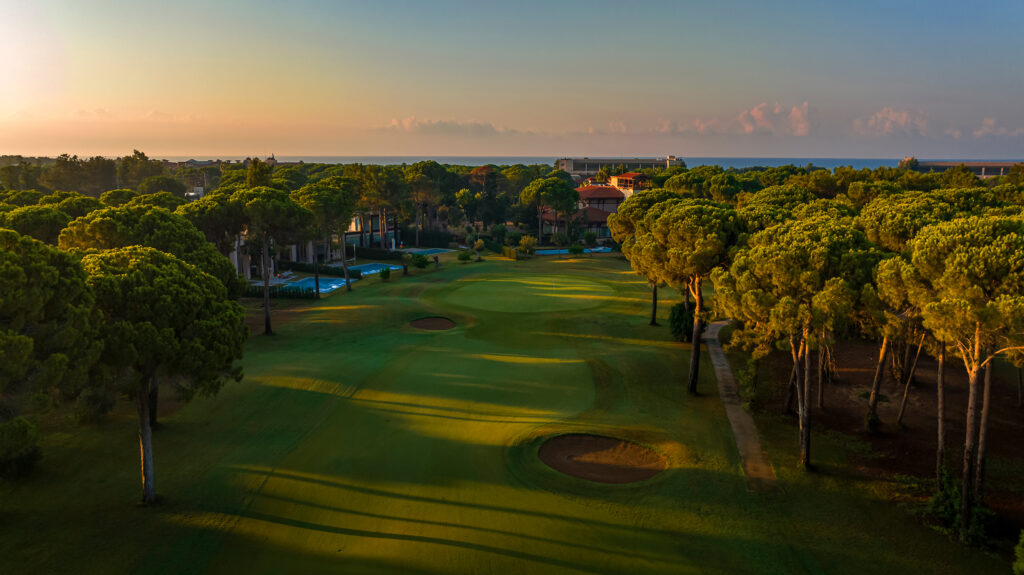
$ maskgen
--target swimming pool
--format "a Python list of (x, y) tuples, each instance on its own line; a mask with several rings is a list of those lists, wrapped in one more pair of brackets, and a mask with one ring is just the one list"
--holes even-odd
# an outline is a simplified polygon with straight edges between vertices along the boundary
[[(568, 249), (543, 249), (535, 251), (537, 255), (566, 255), (570, 253)], [(611, 248), (605, 247), (598, 247), (591, 249), (584, 249), (584, 253), (607, 253), (612, 251)]]
[[(385, 268), (385, 264), (373, 263), (369, 264), (365, 264), (353, 266), (349, 266), (349, 270), (359, 270), (363, 276), (380, 273)], [(386, 265), (393, 271), (399, 271), (403, 269), (401, 265)]]
[[(319, 280), (319, 289), (320, 293), (329, 293), (334, 290), (345, 286), (345, 280), (342, 278), (325, 278), (321, 277)], [(316, 285), (316, 280), (312, 277), (307, 277), (295, 281), (284, 284), (284, 287), (294, 287), (299, 288), (314, 289)], [(356, 279), (351, 279), (350, 282), (359, 281)]]
[(451, 252), (452, 250), (447, 249), (435, 248), (427, 248), (429, 249), (414, 250), (410, 252), (412, 253), (425, 256), (434, 255)]

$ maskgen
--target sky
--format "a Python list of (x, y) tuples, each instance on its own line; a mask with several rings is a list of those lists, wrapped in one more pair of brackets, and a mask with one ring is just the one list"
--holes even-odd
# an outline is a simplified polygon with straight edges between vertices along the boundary
[(0, 154), (118, 156), (139, 148), (152, 156), (347, 155), (698, 156), (1024, 159), (1024, 1), (926, 1), (584, 1), (508, 2), (458, 1), (207, 1), (0, 0)]

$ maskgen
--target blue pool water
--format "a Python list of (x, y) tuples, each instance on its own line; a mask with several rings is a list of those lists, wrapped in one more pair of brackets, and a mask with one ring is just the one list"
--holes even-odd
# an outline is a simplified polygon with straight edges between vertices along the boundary
[[(535, 251), (537, 255), (566, 255), (570, 253), (568, 249), (543, 249)], [(584, 249), (584, 253), (607, 253), (612, 251), (611, 248), (605, 247), (598, 247), (591, 249)]]
[[(319, 280), (319, 291), (322, 293), (329, 293), (334, 290), (345, 286), (345, 280), (342, 278), (325, 278), (321, 277)], [(313, 289), (316, 285), (315, 278), (311, 277), (307, 277), (302, 279), (285, 284), (286, 287), (293, 287)], [(358, 279), (351, 279), (352, 283)]]
[(428, 249), (415, 250), (411, 252), (413, 253), (425, 256), (434, 255), (449, 252), (453, 250), (437, 248), (430, 248)]
[[(365, 264), (353, 266), (349, 266), (349, 270), (359, 270), (363, 276), (367, 275), (380, 273), (385, 268), (385, 264), (372, 263), (370, 264)], [(401, 265), (388, 265), (392, 271), (399, 271), (403, 269)]]

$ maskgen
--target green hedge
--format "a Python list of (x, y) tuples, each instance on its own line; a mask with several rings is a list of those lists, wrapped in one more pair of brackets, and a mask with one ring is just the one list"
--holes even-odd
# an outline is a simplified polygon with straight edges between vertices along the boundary
[(25, 475), (32, 469), (40, 457), (41, 453), (37, 443), (37, 431), (35, 426), (23, 417), (17, 417), (6, 423), (0, 424), (0, 475), (7, 477), (17, 477)]
[(403, 251), (395, 251), (376, 248), (364, 247), (359, 247), (356, 251), (357, 257), (379, 260), (402, 260)]
[[(295, 286), (281, 285), (272, 285), (269, 288), (271, 298), (300, 299), (315, 299), (316, 295), (314, 288), (307, 288)], [(263, 298), (263, 285), (250, 285), (246, 288), (245, 297)]]
[(485, 248), (493, 252), (498, 253), (502, 253), (503, 244), (496, 242), (489, 238), (482, 238), (484, 243)]
[[(278, 267), (282, 270), (291, 270), (311, 273), (315, 273), (314, 265), (309, 263), (288, 261), (280, 261)], [(333, 275), (343, 277), (344, 273), (343, 267), (338, 265), (319, 265), (319, 273), (325, 275)], [(349, 275), (350, 279), (361, 279), (362, 275), (360, 270), (353, 270), (349, 269)]]
[[(421, 230), (419, 236), (419, 246), (429, 248), (448, 248), (450, 243), (454, 242), (454, 236), (448, 232), (425, 230)], [(416, 232), (415, 228), (401, 227), (401, 236), (406, 243), (408, 247), (412, 247), (416, 237)]]

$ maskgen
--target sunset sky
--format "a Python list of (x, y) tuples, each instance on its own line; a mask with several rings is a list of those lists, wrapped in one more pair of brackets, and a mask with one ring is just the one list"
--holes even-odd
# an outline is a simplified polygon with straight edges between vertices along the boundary
[(814, 157), (1024, 158), (1024, 3), (1019, 0), (964, 2), (833, 1), (599, 2), (284, 1), (210, 2), (0, 0), (0, 154), (123, 155), (136, 147), (156, 156), (299, 155), (640, 155)]

